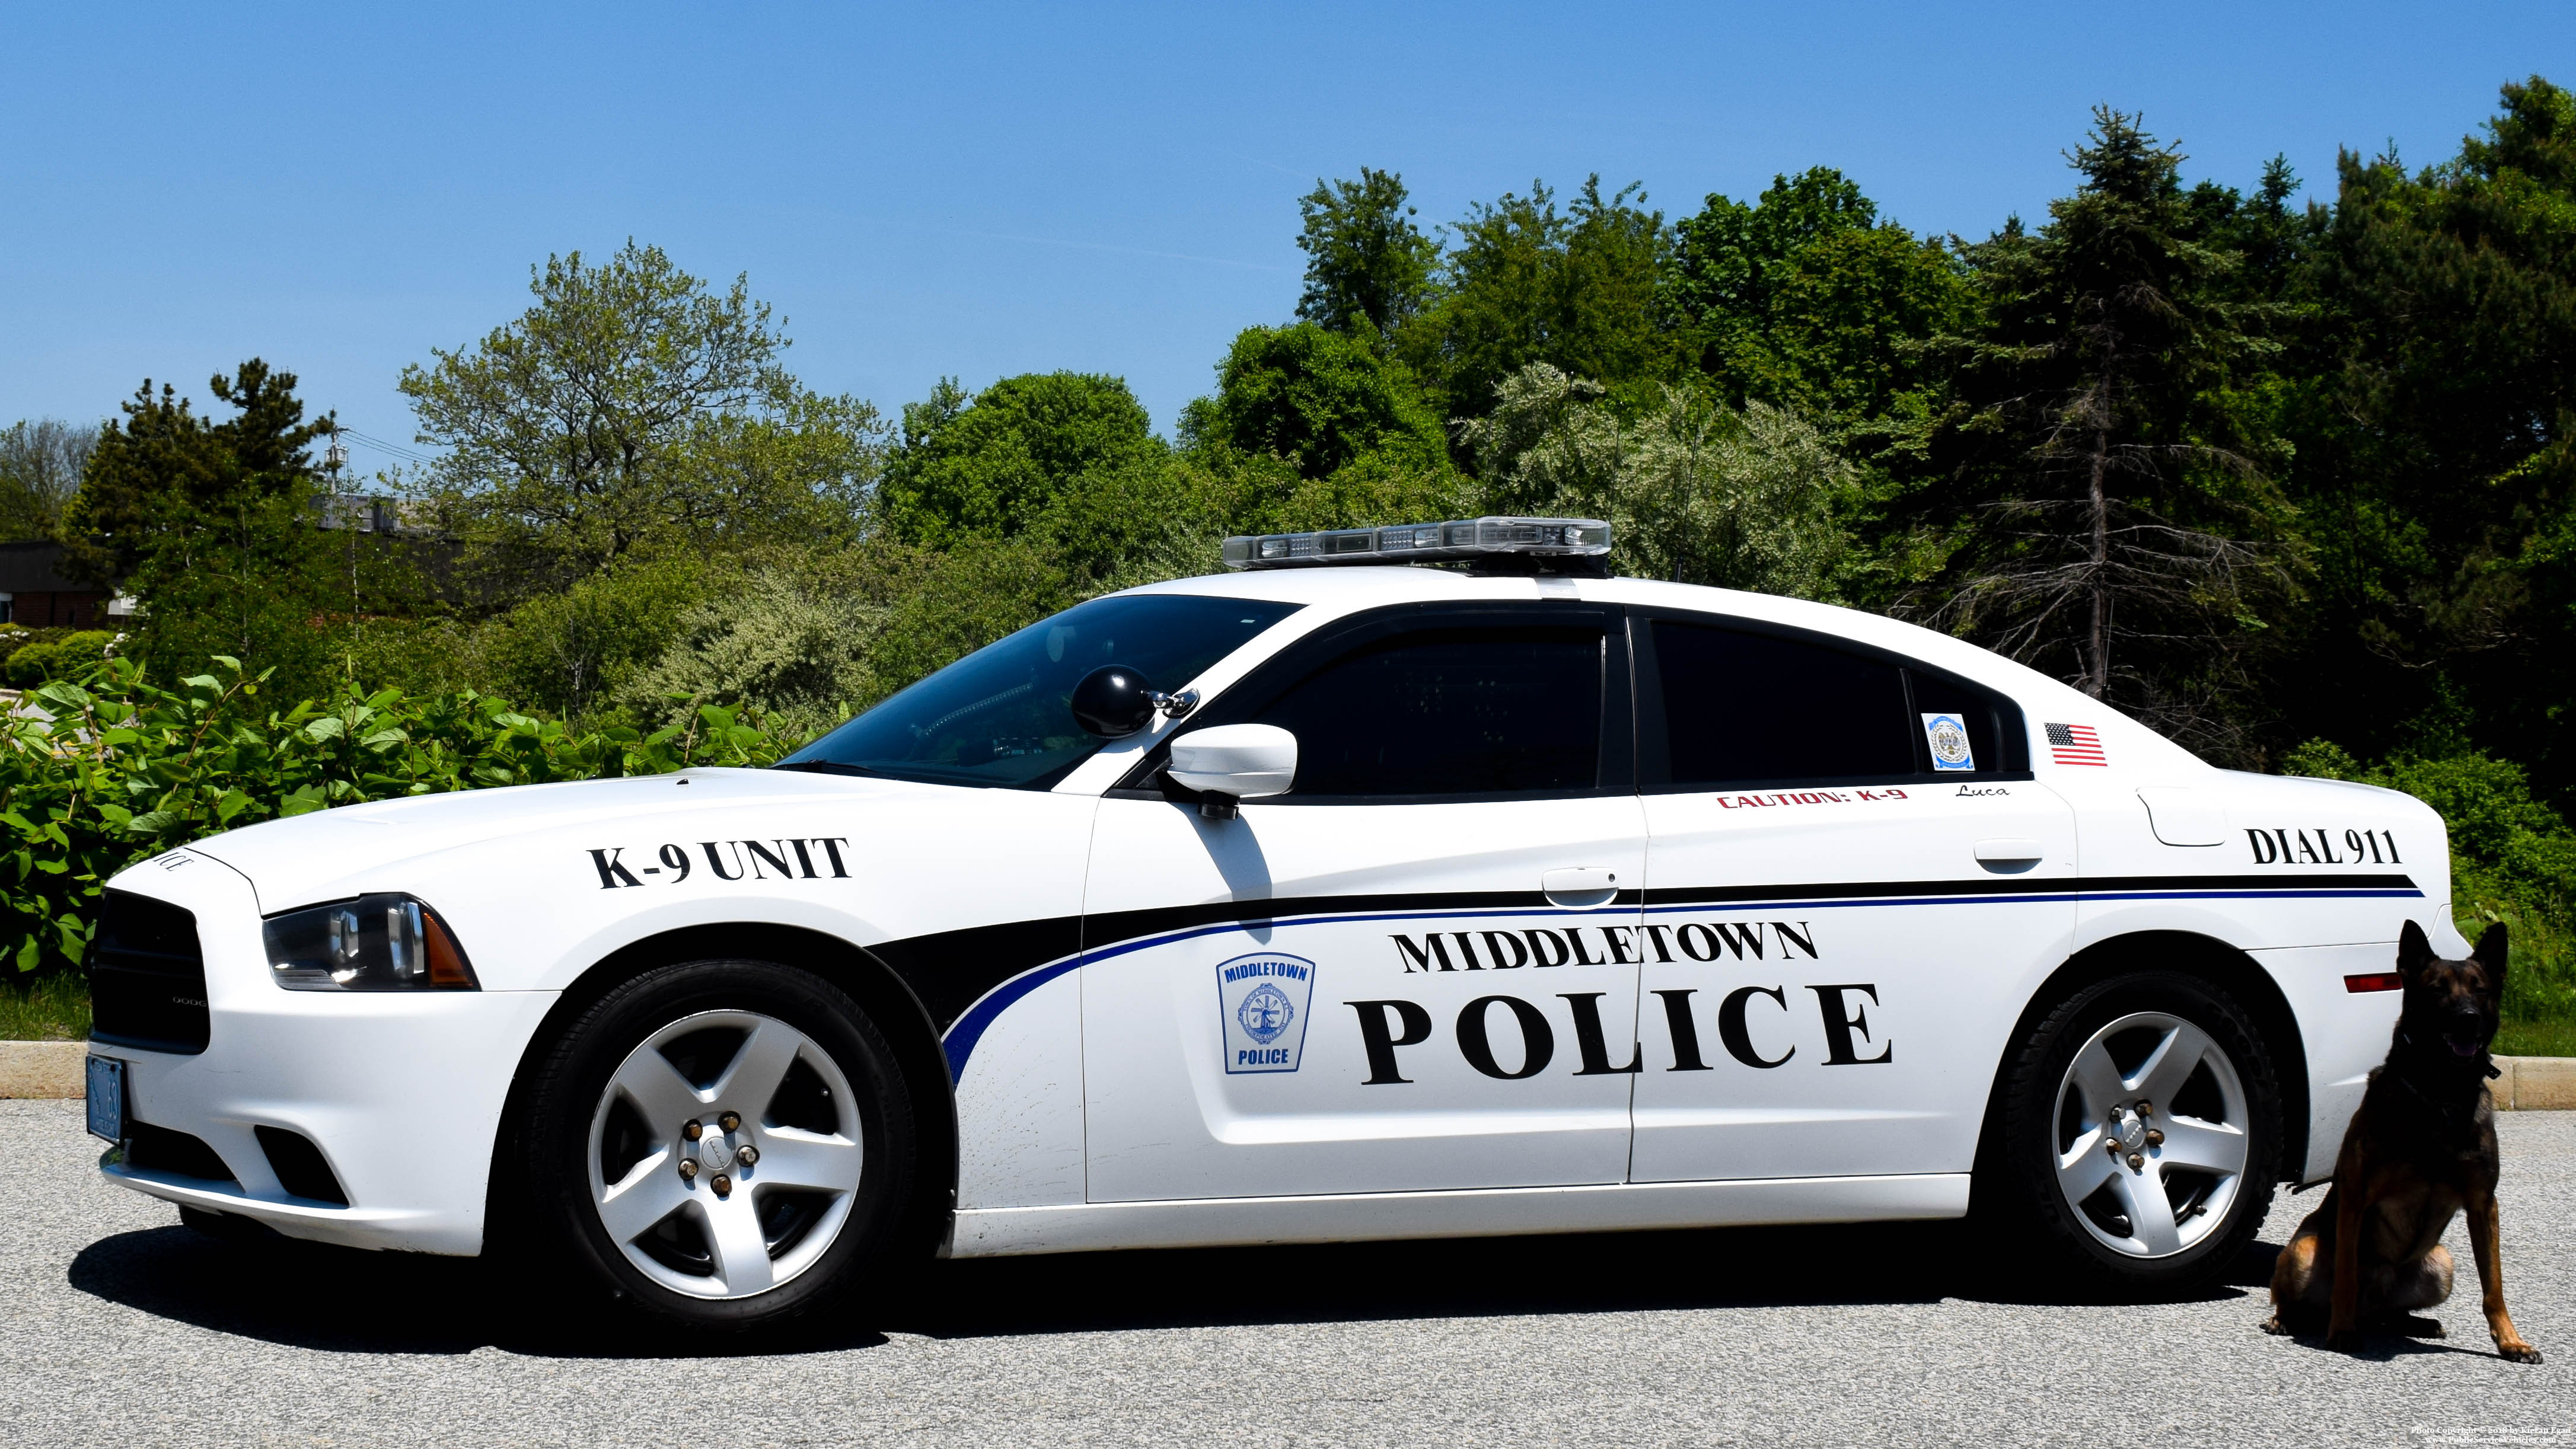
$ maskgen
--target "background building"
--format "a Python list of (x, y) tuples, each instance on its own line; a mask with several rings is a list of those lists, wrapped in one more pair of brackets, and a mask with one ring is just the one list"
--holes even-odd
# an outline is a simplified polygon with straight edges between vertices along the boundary
[(123, 622), (124, 610), (108, 591), (70, 579), (60, 571), (64, 547), (52, 540), (0, 543), (0, 621), (33, 628), (53, 626), (112, 627)]

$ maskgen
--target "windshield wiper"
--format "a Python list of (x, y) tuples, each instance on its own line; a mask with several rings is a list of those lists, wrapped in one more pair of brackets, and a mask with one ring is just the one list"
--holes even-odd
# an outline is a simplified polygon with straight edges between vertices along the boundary
[(825, 760), (808, 760), (804, 761), (779, 761), (768, 768), (840, 775), (869, 776), (880, 773), (863, 766)]

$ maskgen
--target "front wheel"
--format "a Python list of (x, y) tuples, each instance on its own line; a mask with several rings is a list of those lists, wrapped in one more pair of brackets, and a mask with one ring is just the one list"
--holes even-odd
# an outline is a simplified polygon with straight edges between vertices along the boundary
[(2225, 1272), (2258, 1230), (2270, 1205), (2281, 1148), (2279, 1093), (2271, 1060), (2249, 1018), (2223, 991), (2195, 976), (2153, 971), (2118, 976), (2082, 990), (2044, 1017), (2005, 1077), (1999, 1158), (1991, 1166), (2002, 1214), (2032, 1226), (2050, 1254), (2095, 1291), (2118, 1296), (2167, 1296), (2194, 1292)]
[(663, 1320), (698, 1328), (749, 1329), (808, 1313), (885, 1269), (912, 1192), (915, 1154), (911, 1104), (891, 1049), (855, 1001), (815, 976), (765, 961), (702, 961), (661, 968), (619, 986), (572, 1021), (533, 1080), (524, 1150), (539, 1250), (612, 1296)]

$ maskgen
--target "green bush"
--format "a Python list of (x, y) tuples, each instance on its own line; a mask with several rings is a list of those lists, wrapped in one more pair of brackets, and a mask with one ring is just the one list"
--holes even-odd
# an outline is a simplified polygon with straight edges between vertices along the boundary
[(739, 566), (732, 561), (677, 554), (626, 561), (581, 578), (564, 591), (531, 597), (474, 632), (473, 675), (514, 700), (565, 718), (580, 720), (614, 697), (632, 677), (653, 665), (679, 638), (685, 619), (703, 603), (731, 596), (739, 582)]
[(4, 670), (9, 686), (23, 690), (30, 689), (51, 679), (75, 675), (103, 660), (119, 636), (111, 631), (89, 630), (69, 633), (58, 638), (28, 643), (10, 655)]
[(65, 626), (30, 626), (14, 623), (0, 624), (0, 663), (29, 645), (57, 640), (77, 631)]
[(93, 933), (103, 881), (135, 861), (218, 831), (343, 804), (483, 787), (667, 772), (691, 764), (756, 765), (771, 762), (792, 745), (755, 716), (709, 704), (684, 722), (645, 733), (624, 728), (578, 731), (518, 712), (501, 699), (466, 690), (413, 697), (392, 689), (272, 706), (234, 658), (216, 658), (216, 671), (162, 687), (134, 660), (111, 657), (79, 679), (45, 683), (29, 696), (53, 718), (12, 717), (0, 723), (0, 951), (22, 971), (79, 964)]
[(2464, 752), (2436, 758), (2401, 755), (2367, 768), (2338, 746), (2318, 739), (2296, 749), (2285, 760), (2285, 773), (2360, 781), (2403, 791), (2431, 805), (2446, 822), (2452, 855), (2452, 911), (2461, 932), (2473, 941), (2489, 922), (2506, 922), (2512, 944), (2505, 1005), (2507, 1019), (2518, 1022), (2576, 1022), (2576, 831), (2532, 793), (2522, 768), (2482, 753)]
[(752, 573), (731, 598), (699, 605), (680, 619), (680, 636), (654, 665), (629, 678), (614, 700), (630, 719), (659, 722), (703, 703), (759, 708), (777, 729), (810, 737), (837, 724), (878, 695), (866, 659), (888, 609), (866, 599), (776, 570)]

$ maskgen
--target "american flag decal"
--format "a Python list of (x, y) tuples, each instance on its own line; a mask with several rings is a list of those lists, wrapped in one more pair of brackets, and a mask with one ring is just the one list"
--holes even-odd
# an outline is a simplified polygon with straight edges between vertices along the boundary
[(2053, 762), (2062, 765), (2107, 766), (2107, 759), (2094, 729), (2083, 725), (2048, 723), (2044, 727)]

